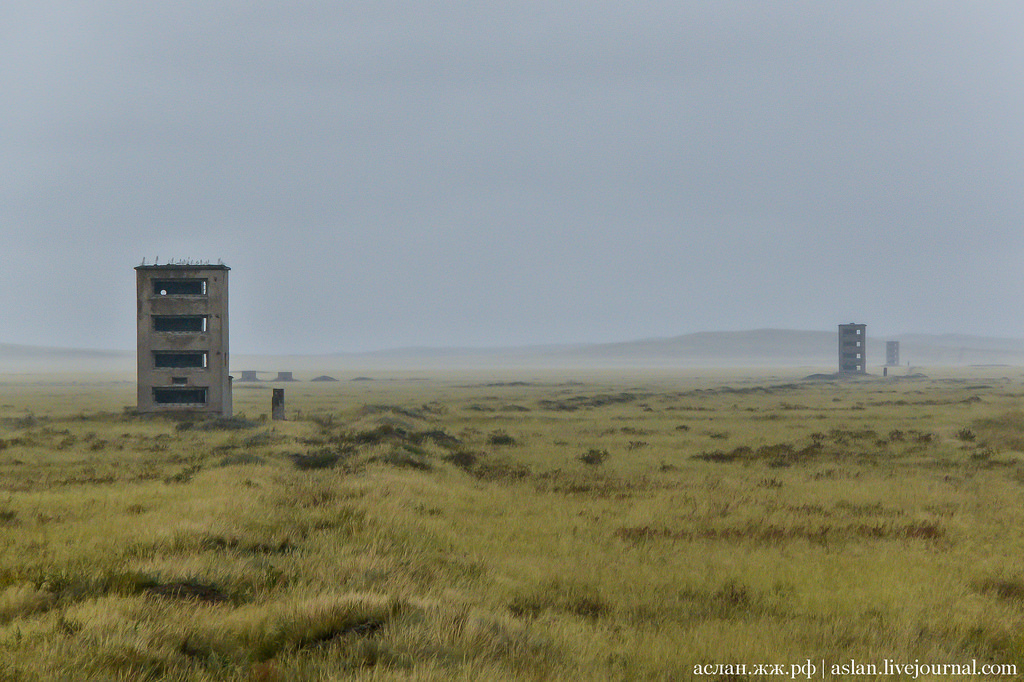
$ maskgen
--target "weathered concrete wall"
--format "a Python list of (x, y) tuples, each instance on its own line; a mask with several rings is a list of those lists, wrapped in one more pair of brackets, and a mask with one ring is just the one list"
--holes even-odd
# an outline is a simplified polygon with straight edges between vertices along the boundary
[(285, 420), (285, 390), (282, 388), (275, 388), (273, 391), (271, 407), (272, 417), (273, 420)]
[(232, 412), (231, 380), (229, 376), (228, 267), (223, 265), (145, 265), (137, 267), (137, 336), (138, 408), (140, 412), (183, 411), (204, 412), (230, 416)]
[(840, 373), (866, 373), (866, 349), (867, 345), (866, 324), (839, 324), (838, 329), (838, 364)]
[(899, 341), (886, 341), (886, 366), (898, 366), (900, 363)]

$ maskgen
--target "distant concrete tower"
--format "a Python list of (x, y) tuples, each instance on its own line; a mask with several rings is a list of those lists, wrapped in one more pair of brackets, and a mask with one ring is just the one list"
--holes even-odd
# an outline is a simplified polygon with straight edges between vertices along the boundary
[(199, 412), (230, 416), (232, 412), (231, 378), (229, 374), (228, 313), (228, 267), (224, 265), (143, 265), (137, 267), (137, 320), (138, 410), (143, 413), (164, 412)]
[(838, 350), (839, 370), (840, 374), (846, 374), (857, 373), (862, 374), (866, 373), (866, 324), (839, 324), (838, 329)]
[(886, 341), (886, 366), (893, 367), (899, 366), (900, 362), (899, 355), (899, 341)]

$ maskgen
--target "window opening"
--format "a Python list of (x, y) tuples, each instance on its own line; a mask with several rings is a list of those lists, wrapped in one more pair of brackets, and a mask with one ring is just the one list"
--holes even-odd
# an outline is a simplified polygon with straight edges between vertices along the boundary
[(154, 367), (159, 368), (207, 368), (208, 364), (208, 351), (188, 352), (158, 351), (154, 351)]
[(207, 295), (207, 279), (174, 279), (172, 280), (153, 280), (154, 294), (161, 296), (203, 296)]
[(206, 332), (208, 328), (208, 320), (207, 316), (189, 316), (176, 315), (172, 316), (153, 316), (153, 325), (154, 331), (161, 332), (174, 332), (197, 333)]
[(207, 404), (207, 387), (195, 388), (155, 387), (153, 390), (154, 402), (158, 404)]

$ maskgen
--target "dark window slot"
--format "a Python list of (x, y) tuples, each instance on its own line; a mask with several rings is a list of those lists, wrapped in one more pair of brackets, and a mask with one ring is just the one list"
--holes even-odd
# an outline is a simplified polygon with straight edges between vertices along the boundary
[(207, 331), (207, 316), (153, 316), (153, 323), (154, 331), (161, 332), (189, 332), (194, 333)]
[(172, 280), (153, 280), (154, 294), (160, 296), (203, 296), (207, 295), (207, 279), (174, 279)]
[(156, 351), (154, 354), (154, 367), (159, 368), (207, 368), (207, 352), (172, 352)]
[(158, 387), (153, 389), (154, 401), (158, 404), (207, 404), (207, 388), (168, 388)]

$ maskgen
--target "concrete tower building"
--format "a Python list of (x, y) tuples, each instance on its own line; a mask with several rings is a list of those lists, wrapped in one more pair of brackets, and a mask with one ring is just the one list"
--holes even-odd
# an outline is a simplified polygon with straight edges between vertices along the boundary
[(900, 365), (899, 354), (899, 341), (886, 341), (886, 366), (894, 367)]
[(143, 413), (160, 412), (199, 412), (230, 416), (232, 412), (231, 379), (229, 375), (228, 328), (228, 267), (224, 265), (142, 265), (137, 267), (137, 320), (138, 410)]
[(838, 329), (838, 350), (839, 370), (840, 374), (866, 373), (866, 324), (839, 324)]

